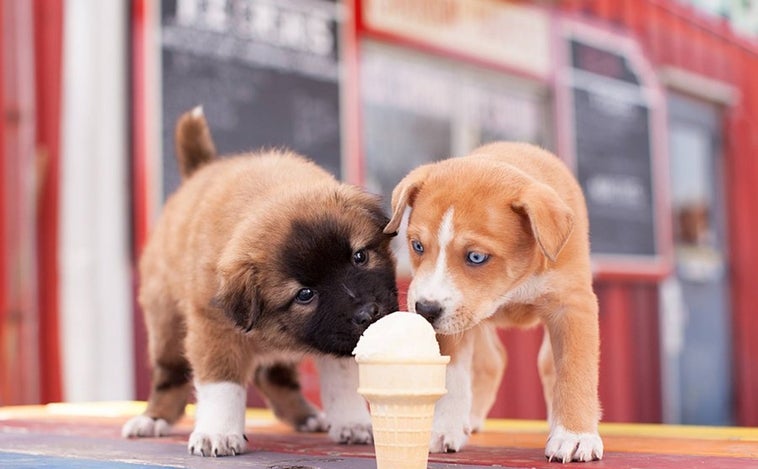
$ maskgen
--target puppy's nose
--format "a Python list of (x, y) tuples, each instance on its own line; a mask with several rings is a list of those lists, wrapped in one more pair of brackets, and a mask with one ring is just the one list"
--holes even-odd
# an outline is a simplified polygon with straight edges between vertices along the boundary
[(375, 317), (379, 314), (379, 306), (375, 303), (371, 303), (361, 307), (353, 316), (353, 322), (360, 326), (364, 326), (372, 322)]
[(417, 301), (415, 304), (415, 311), (423, 317), (428, 321), (433, 324), (438, 317), (442, 314), (442, 307), (439, 303), (432, 301)]

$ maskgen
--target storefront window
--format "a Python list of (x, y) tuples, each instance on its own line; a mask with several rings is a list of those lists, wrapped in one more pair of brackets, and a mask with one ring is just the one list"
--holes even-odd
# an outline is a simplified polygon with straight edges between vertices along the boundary
[[(547, 138), (551, 131), (544, 108), (544, 90), (540, 87), (497, 72), (470, 67), (421, 54), (367, 42), (362, 49), (361, 70), (361, 89), (366, 167), (366, 185), (369, 190), (384, 195), (388, 206), (392, 190), (404, 175), (417, 166), (447, 157), (464, 155), (474, 148), (484, 143), (500, 140), (524, 141), (549, 146)], [(408, 272), (404, 249), (398, 249), (401, 272)]]

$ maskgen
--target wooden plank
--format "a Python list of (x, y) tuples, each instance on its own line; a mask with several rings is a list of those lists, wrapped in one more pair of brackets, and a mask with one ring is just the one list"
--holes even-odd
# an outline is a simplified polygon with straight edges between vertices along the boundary
[[(190, 418), (183, 418), (168, 437), (157, 439), (121, 439), (120, 426), (130, 416), (144, 410), (144, 403), (126, 403), (64, 404), (0, 409), (0, 466), (6, 467), (19, 461), (33, 461), (40, 467), (52, 462), (61, 467), (119, 467), (111, 465), (127, 462), (145, 467), (165, 466), (180, 467), (218, 467), (228, 464), (237, 467), (320, 467), (326, 469), (360, 469), (374, 467), (372, 446), (361, 445), (338, 445), (330, 442), (325, 434), (296, 433), (274, 420), (269, 410), (250, 409), (246, 416), (246, 428), (250, 441), (247, 454), (232, 458), (200, 458), (186, 454), (186, 443), (193, 424)], [(592, 468), (684, 468), (701, 467), (736, 468), (755, 467), (758, 456), (758, 428), (697, 427), (629, 424), (601, 424), (600, 431), (604, 438), (606, 452), (603, 460), (592, 464)], [(430, 467), (434, 469), (452, 468), (515, 467), (556, 468), (555, 464), (546, 462), (542, 453), (548, 427), (544, 421), (489, 420), (483, 432), (473, 435), (468, 446), (460, 453), (430, 455)], [(76, 458), (77, 465), (67, 459), (58, 462), (54, 457)]]
[(38, 151), (37, 174), (36, 229), (37, 239), (39, 323), (39, 360), (45, 366), (40, 366), (40, 399), (42, 403), (60, 401), (63, 397), (62, 393), (59, 324), (59, 277), (58, 264), (60, 177), (60, 152), (63, 22), (63, 9), (62, 0), (35, 0), (33, 5), (34, 11), (34, 27), (36, 106), (36, 138)]

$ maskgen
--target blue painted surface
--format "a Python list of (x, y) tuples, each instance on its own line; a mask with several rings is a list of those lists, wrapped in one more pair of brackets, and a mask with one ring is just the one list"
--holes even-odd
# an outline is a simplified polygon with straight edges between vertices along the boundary
[(70, 458), (53, 456), (3, 452), (0, 451), (0, 465), (3, 469), (28, 468), (54, 468), (101, 469), (105, 468), (112, 469), (153, 469), (161, 467), (169, 467), (171, 466), (153, 465), (148, 465), (140, 463), (133, 464), (124, 462), (118, 462), (102, 460), (91, 460), (76, 458)]

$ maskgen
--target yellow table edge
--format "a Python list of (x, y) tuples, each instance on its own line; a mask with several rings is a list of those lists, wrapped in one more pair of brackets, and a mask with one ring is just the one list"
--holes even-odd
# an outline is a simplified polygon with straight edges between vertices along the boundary
[[(600, 423), (599, 430), (602, 436), (629, 436), (659, 438), (682, 438), (745, 441), (758, 441), (758, 427), (727, 427), (634, 423)], [(0, 420), (13, 418), (23, 414), (29, 416), (30, 412), (37, 415), (74, 415), (108, 417), (121, 417), (140, 414), (147, 404), (143, 401), (106, 401), (102, 402), (72, 403), (55, 403), (38, 406), (16, 406), (0, 407)], [(484, 431), (498, 433), (534, 433), (545, 434), (548, 430), (548, 424), (542, 420), (488, 419), (485, 424)], [(269, 409), (249, 408), (246, 412), (246, 423), (254, 426), (271, 424), (277, 421)], [(194, 405), (189, 405), (186, 412), (190, 416), (194, 415)]]

